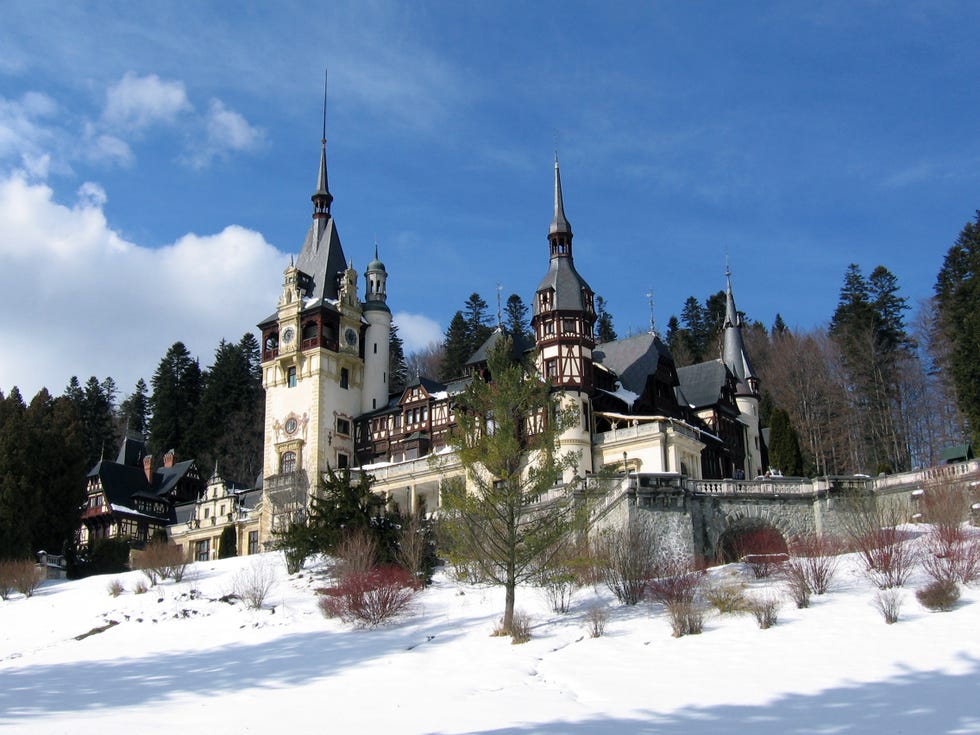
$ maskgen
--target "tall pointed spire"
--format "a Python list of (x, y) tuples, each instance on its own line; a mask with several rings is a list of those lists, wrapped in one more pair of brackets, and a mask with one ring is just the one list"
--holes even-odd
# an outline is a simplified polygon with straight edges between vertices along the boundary
[(738, 393), (753, 395), (758, 393), (758, 379), (753, 370), (745, 348), (741, 332), (742, 322), (735, 305), (731, 282), (731, 272), (730, 268), (726, 262), (726, 312), (723, 326), (724, 342), (722, 360), (735, 376), (738, 382)]
[(323, 122), (321, 142), (321, 152), (316, 190), (311, 198), (314, 205), (313, 219), (326, 219), (330, 217), (330, 208), (333, 198), (329, 191), (327, 173), (326, 155), (325, 151), (326, 145), (326, 113), (327, 91), (327, 72), (325, 68), (324, 83), (323, 116)]
[(554, 189), (554, 216), (549, 229), (549, 240), (551, 244), (551, 256), (566, 255), (571, 257), (571, 242), (573, 235), (571, 227), (564, 213), (563, 201), (558, 154), (556, 149), (554, 167), (555, 176)]

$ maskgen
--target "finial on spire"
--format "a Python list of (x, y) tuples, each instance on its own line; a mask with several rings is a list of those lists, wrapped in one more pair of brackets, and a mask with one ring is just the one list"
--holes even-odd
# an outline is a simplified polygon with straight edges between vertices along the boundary
[(325, 68), (324, 83), (323, 114), (320, 163), (317, 180), (317, 187), (311, 198), (314, 204), (314, 211), (313, 216), (315, 220), (330, 218), (330, 208), (333, 198), (329, 191), (327, 176), (326, 153), (325, 155), (326, 138), (325, 134), (326, 124), (327, 78), (327, 72)]
[(655, 337), (659, 336), (656, 329), (655, 322), (655, 304), (653, 290), (652, 288), (645, 294), (648, 300), (650, 313), (650, 324), (649, 333)]
[(503, 286), (498, 282), (496, 287), (497, 293), (497, 326), (499, 330), (503, 331), (502, 308), (501, 295)]
[[(572, 235), (571, 227), (564, 213), (558, 153), (556, 148), (554, 162), (555, 177), (554, 190), (554, 217), (549, 230), (549, 239), (559, 236), (567, 236), (568, 240), (563, 243), (563, 248), (559, 251), (563, 254), (570, 254), (570, 239)], [(555, 244), (553, 240), (552, 249), (552, 255), (556, 255)]]
[(322, 131), (321, 144), (325, 146), (326, 140), (325, 134), (326, 126), (326, 113), (327, 91), (327, 81), (328, 69), (325, 67), (324, 80), (324, 88), (323, 111)]

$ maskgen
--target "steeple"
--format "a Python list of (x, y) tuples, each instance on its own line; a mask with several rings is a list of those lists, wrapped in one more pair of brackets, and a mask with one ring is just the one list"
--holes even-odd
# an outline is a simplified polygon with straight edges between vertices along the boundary
[(748, 356), (745, 349), (741, 331), (742, 322), (735, 305), (731, 282), (731, 271), (727, 264), (725, 273), (727, 282), (726, 303), (726, 312), (723, 325), (724, 343), (722, 359), (724, 363), (735, 376), (738, 382), (738, 393), (743, 394), (749, 394), (753, 395), (758, 393), (758, 379), (754, 373)]
[(321, 142), (321, 152), (317, 182), (317, 187), (311, 198), (314, 205), (314, 211), (313, 216), (314, 220), (321, 219), (329, 219), (330, 215), (330, 207), (334, 197), (329, 192), (327, 175), (326, 154), (326, 139), (325, 135), (326, 123), (327, 73), (325, 69), (324, 86), (323, 115), (323, 122)]
[(559, 256), (571, 256), (571, 242), (573, 235), (571, 227), (564, 213), (563, 202), (558, 155), (556, 150), (554, 166), (555, 177), (554, 190), (554, 217), (550, 226), (548, 238), (550, 243), (550, 252), (552, 258)]

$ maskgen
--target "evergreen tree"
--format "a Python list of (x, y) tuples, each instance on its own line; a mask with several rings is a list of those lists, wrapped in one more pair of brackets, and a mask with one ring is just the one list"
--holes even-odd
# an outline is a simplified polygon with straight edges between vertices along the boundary
[(607, 311), (605, 298), (597, 295), (596, 300), (597, 311), (596, 328), (596, 340), (600, 343), (606, 343), (618, 340), (617, 334), (613, 326), (613, 319), (611, 314)]
[(193, 432), (197, 409), (201, 399), (204, 378), (197, 360), (192, 357), (183, 343), (178, 341), (171, 346), (161, 360), (151, 382), (153, 390), (151, 398), (150, 441), (151, 451), (157, 455), (173, 449), (183, 458), (197, 458), (198, 450)]
[(968, 421), (974, 447), (980, 446), (980, 210), (977, 210), (975, 221), (966, 223), (955, 242), (948, 251), (937, 277), (935, 288), (937, 306), (940, 324), (949, 346), (948, 365), (960, 409)]
[(803, 473), (803, 459), (796, 430), (792, 425), (788, 413), (780, 408), (773, 408), (771, 416), (769, 455), (770, 465), (787, 475), (798, 476)]
[(220, 559), (230, 558), (238, 555), (237, 546), (237, 534), (234, 526), (226, 526), (223, 530), (219, 540), (218, 557)]
[(587, 504), (575, 502), (570, 485), (543, 505), (534, 501), (548, 490), (553, 493), (565, 470), (574, 464), (575, 456), (559, 456), (557, 437), (573, 416), (557, 409), (547, 384), (526, 373), (522, 365), (511, 360), (512, 341), (508, 337), (498, 341), (488, 358), (492, 384), (475, 378), (457, 398), (458, 428), (450, 442), (474, 487), (470, 493), (462, 482), (447, 482), (443, 488), (443, 531), (452, 561), (477, 567), (483, 578), (506, 588), (502, 630), (509, 632), (513, 621), (516, 586), (535, 578), (585, 525)]
[(100, 382), (94, 375), (88, 379), (84, 386), (80, 386), (77, 377), (73, 376), (65, 390), (63, 396), (73, 407), (82, 423), (85, 460), (90, 468), (107, 453), (112, 453), (118, 444), (115, 411), (116, 385), (111, 377)]
[(770, 332), (773, 339), (780, 337), (788, 333), (790, 331), (779, 313), (777, 313)]
[(850, 264), (846, 272), (837, 307), (830, 323), (830, 334), (839, 348), (845, 378), (853, 410), (850, 436), (857, 466), (872, 472), (900, 470), (909, 466), (909, 450), (902, 423), (902, 396), (900, 390), (900, 364), (909, 356), (910, 342), (905, 329), (903, 312), (907, 307), (905, 300), (897, 295), (897, 280), (884, 266), (877, 266), (870, 279), (865, 279), (856, 264)]
[(392, 324), (390, 333), (389, 346), (389, 392), (399, 394), (403, 392), (408, 382), (408, 374), (403, 341), (399, 334), (397, 325)]
[(515, 339), (529, 345), (534, 342), (533, 335), (528, 322), (528, 309), (519, 295), (511, 294), (508, 298), (505, 305), (505, 331)]
[(456, 311), (445, 334), (444, 347), (444, 353), (440, 377), (444, 381), (449, 381), (462, 375), (464, 366), (472, 353), (470, 346), (466, 321), (461, 311)]
[(18, 389), (14, 387), (8, 396), (0, 402), (0, 560), (28, 558), (33, 550), (31, 532), (39, 512), (28, 472), (32, 453), (26, 415), (27, 408)]
[(132, 394), (122, 401), (119, 408), (119, 422), (121, 426), (121, 433), (127, 433), (132, 436), (145, 437), (148, 428), (149, 414), (149, 402), (147, 385), (141, 377), (137, 382)]
[(464, 310), (468, 348), (467, 360), (479, 349), (492, 333), (493, 329), (489, 324), (490, 318), (487, 312), (488, 308), (487, 302), (477, 293), (472, 293), (465, 303)]
[(194, 457), (205, 467), (217, 465), (224, 478), (247, 483), (256, 477), (261, 467), (264, 420), (264, 394), (261, 387), (260, 377), (258, 344), (253, 335), (246, 333), (237, 345), (221, 340), (215, 354), (214, 361), (207, 373), (205, 385), (195, 419), (193, 435), (198, 452)]

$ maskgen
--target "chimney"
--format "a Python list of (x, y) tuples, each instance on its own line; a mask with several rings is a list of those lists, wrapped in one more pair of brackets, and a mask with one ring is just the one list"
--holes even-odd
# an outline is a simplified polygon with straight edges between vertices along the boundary
[(153, 480), (152, 477), (153, 473), (152, 466), (152, 455), (147, 455), (143, 457), (143, 467), (146, 478), (148, 483), (152, 484)]
[(169, 468), (173, 467), (175, 459), (175, 450), (171, 448), (164, 456), (163, 460), (163, 464), (165, 468)]

